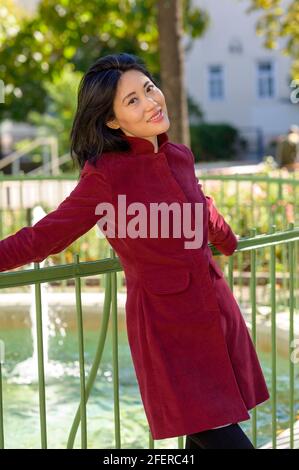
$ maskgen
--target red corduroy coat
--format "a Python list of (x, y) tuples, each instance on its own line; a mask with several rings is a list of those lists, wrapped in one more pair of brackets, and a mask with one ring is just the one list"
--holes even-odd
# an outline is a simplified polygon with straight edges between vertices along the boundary
[(203, 243), (198, 249), (187, 249), (183, 243), (187, 240), (182, 232), (182, 237), (158, 238), (106, 237), (119, 258), (124, 270), (127, 285), (126, 318), (129, 345), (145, 411), (153, 438), (160, 439), (190, 434), (231, 423), (236, 423), (250, 418), (248, 411), (270, 397), (255, 350), (239, 307), (220, 269), (212, 257), (208, 240), (224, 255), (231, 255), (237, 247), (237, 239), (230, 227), (218, 211), (212, 198), (204, 195), (195, 175), (193, 154), (187, 146), (170, 142), (167, 133), (158, 135), (159, 151), (155, 154), (153, 145), (146, 139), (135, 137), (124, 137), (131, 143), (131, 152), (103, 153), (95, 167), (86, 162), (77, 186), (57, 208), (32, 227), (26, 227), (0, 242), (0, 272), (32, 262), (44, 260), (48, 255), (58, 253), (95, 225), (99, 218), (94, 209), (100, 202), (109, 202), (115, 209), (117, 227), (118, 195), (126, 195), (126, 205), (141, 201), (147, 208), (151, 202), (180, 203), (192, 202), (192, 215), (194, 223), (194, 202), (203, 203)]

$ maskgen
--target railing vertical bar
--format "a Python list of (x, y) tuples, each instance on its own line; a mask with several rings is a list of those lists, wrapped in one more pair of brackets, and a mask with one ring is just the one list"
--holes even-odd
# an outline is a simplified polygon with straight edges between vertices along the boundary
[[(279, 201), (277, 215), (279, 215), (281, 218), (281, 224), (283, 231), (286, 228), (283, 223), (284, 217), (284, 212), (283, 199), (282, 182), (279, 182), (278, 185), (278, 203)], [(276, 222), (275, 223), (276, 225)]]
[[(237, 259), (238, 279), (238, 296), (239, 296), (238, 300), (240, 301), (240, 297), (242, 296), (241, 281), (241, 267), (242, 253), (238, 252), (237, 255)], [(237, 178), (236, 177), (235, 184), (236, 204), (236, 220), (240, 220), (239, 214), (240, 210), (239, 203), (239, 182)]]
[[(283, 296), (284, 298), (284, 293), (282, 288), (283, 284), (283, 278), (284, 274), (283, 273), (279, 273), (281, 274), (277, 280), (279, 287), (281, 282), (281, 288), (277, 289), (276, 292), (276, 304), (281, 305), (281, 303), (284, 303)], [(278, 251), (281, 250), (281, 257), (283, 260), (283, 244), (278, 247)], [(278, 260), (280, 258), (280, 254), (279, 256)]]
[(292, 211), (294, 215), (294, 217), (292, 221), (295, 225), (296, 223), (296, 212), (297, 214), (296, 205), (296, 192), (297, 188), (296, 184), (293, 184), (296, 182), (297, 176), (296, 172), (294, 171), (292, 175), (293, 179), (293, 183), (291, 185), (291, 189), (290, 206), (292, 207)]
[(297, 220), (299, 223), (299, 203), (298, 201), (299, 197), (297, 197), (297, 194), (299, 186), (295, 184), (294, 183), (295, 183), (298, 176), (298, 173), (295, 173), (294, 171), (293, 176), (294, 181), (293, 185), (293, 205), (294, 221), (297, 226)]
[[(240, 295), (239, 293), (239, 300), (242, 304), (243, 302), (244, 295), (243, 284), (243, 256), (244, 256), (242, 252), (241, 251), (238, 255), (238, 264), (239, 274), (240, 272), (238, 283)], [(236, 187), (237, 191), (236, 195), (237, 213), (237, 219), (235, 219), (239, 221), (241, 220), (240, 213), (240, 182), (237, 178), (237, 185)], [(235, 176), (238, 177), (238, 175)]]
[[(4, 430), (3, 411), (3, 399), (2, 380), (2, 355), (0, 350), (0, 449), (4, 449)], [(0, 347), (1, 349), (1, 344)], [(4, 357), (3, 360), (4, 362)]]
[(237, 259), (238, 279), (238, 292), (237, 290), (238, 296), (238, 301), (240, 301), (241, 293), (241, 286), (242, 268), (242, 252), (237, 252), (236, 255)]
[[(37, 346), (38, 358), (39, 398), (40, 419), (41, 439), (41, 444), (43, 449), (47, 449), (47, 430), (46, 407), (45, 384), (44, 357), (43, 336), (42, 306), (41, 291), (41, 284), (36, 282), (35, 287), (35, 295), (36, 317)], [(34, 268), (39, 271), (40, 268), (39, 263), (34, 263)]]
[(183, 436), (179, 436), (178, 439), (178, 448), (180, 449), (184, 449), (184, 438)]
[[(81, 448), (86, 450), (87, 446), (87, 426), (86, 405), (85, 376), (84, 346), (83, 320), (82, 313), (81, 286), (81, 278), (76, 276), (75, 279), (76, 306), (77, 321), (78, 337), (79, 359), (80, 369), (80, 404), (81, 426)], [(74, 258), (74, 263), (79, 264), (79, 255), (75, 253)]]
[[(277, 438), (276, 440), (277, 428), (276, 416), (277, 412), (277, 393), (276, 387), (277, 383), (276, 376), (276, 314), (276, 249), (276, 245), (270, 246), (270, 275), (271, 297), (271, 345), (272, 379), (272, 390), (271, 388), (272, 396), (272, 436), (273, 448), (276, 448)], [(275, 233), (277, 227), (273, 224), (271, 227), (271, 233)]]
[[(293, 449), (294, 447), (294, 423), (295, 419), (294, 412), (294, 364), (293, 360), (294, 324), (294, 280), (295, 270), (294, 247), (294, 242), (288, 242), (289, 254), (289, 270), (290, 274), (289, 291), (289, 353), (289, 403), (290, 425), (289, 423), (290, 431), (290, 448)], [(294, 223), (290, 223), (289, 228), (291, 231), (294, 227)]]
[(255, 180), (251, 180), (250, 185), (251, 189), (250, 193), (250, 197), (251, 203), (250, 201), (251, 209), (251, 220), (250, 222), (252, 227), (255, 223), (256, 223), (254, 215), (255, 209), (255, 205), (254, 190), (255, 184), (258, 184), (253, 181)]
[(24, 208), (24, 181), (21, 180), (20, 183), (19, 191), (20, 197), (20, 208), (21, 218), (21, 222), (23, 226), (26, 226), (26, 221), (27, 223), (26, 216), (26, 211)]
[(240, 264), (241, 268), (240, 283), (239, 287), (240, 291), (240, 300), (241, 304), (243, 304), (244, 298), (243, 280), (243, 276), (244, 258), (244, 252), (240, 252)]
[(150, 429), (148, 430), (149, 436), (149, 449), (154, 449), (155, 447), (155, 445), (153, 437), (152, 437)]
[[(88, 400), (91, 390), (96, 378), (98, 369), (101, 362), (106, 339), (109, 322), (110, 313), (111, 307), (111, 277), (109, 272), (104, 275), (105, 283), (104, 282), (105, 293), (103, 311), (102, 323), (100, 332), (96, 351), (94, 361), (91, 368), (87, 381), (85, 399), (85, 403)], [(81, 419), (81, 403), (77, 410), (69, 435), (67, 443), (67, 448), (69, 449), (73, 448), (74, 442), (79, 424)]]
[(228, 281), (230, 289), (233, 293), (234, 286), (233, 271), (233, 267), (234, 259), (232, 255), (229, 257), (228, 268)]
[(270, 226), (273, 222), (273, 218), (272, 207), (271, 195), (270, 191), (271, 185), (270, 186), (271, 181), (269, 179), (266, 184), (267, 192), (267, 200), (266, 202), (268, 214), (268, 224), (266, 225)]
[[(280, 192), (280, 205), (281, 221), (281, 225), (280, 229), (282, 230), (286, 230), (287, 228), (287, 208), (284, 204), (283, 189), (283, 184), (279, 184)], [(283, 273), (282, 275), (282, 289), (280, 289), (280, 303), (281, 303), (286, 306), (287, 308), (287, 300), (285, 295), (283, 299), (282, 298), (282, 303), (281, 300), (282, 295), (283, 297), (283, 292), (287, 292), (288, 290), (288, 281), (285, 275)], [(281, 246), (282, 254), (282, 262), (283, 266), (287, 266), (287, 252), (288, 246), (284, 242)], [(284, 185), (285, 189), (290, 187), (288, 185)], [(288, 191), (285, 191), (285, 194), (288, 195)]]
[(239, 182), (237, 175), (236, 178), (236, 212), (236, 220), (240, 220), (240, 180)]
[(294, 283), (295, 291), (294, 306), (296, 313), (299, 308), (299, 303), (298, 305), (299, 297), (297, 293), (299, 292), (299, 243), (297, 240), (294, 245), (294, 254), (295, 266)]
[[(251, 321), (252, 327), (251, 332), (252, 336), (252, 340), (256, 349), (257, 342), (256, 329), (256, 315), (257, 311), (256, 306), (256, 289), (257, 285), (256, 280), (256, 250), (252, 249), (250, 252), (251, 260), (251, 267), (250, 290), (250, 302), (252, 309)], [(258, 446), (257, 445), (257, 408), (254, 408), (252, 412), (252, 438), (254, 447)], [(251, 231), (251, 236), (254, 237), (256, 236), (256, 230), (254, 227)]]
[[(111, 283), (112, 295), (111, 299), (112, 317), (112, 343), (113, 365), (113, 382), (114, 404), (114, 415), (115, 437), (115, 444), (116, 448), (121, 448), (120, 416), (119, 397), (119, 373), (118, 350), (118, 332), (117, 291), (117, 277), (116, 272), (111, 272)], [(115, 259), (115, 252), (111, 247), (110, 252), (111, 258)]]

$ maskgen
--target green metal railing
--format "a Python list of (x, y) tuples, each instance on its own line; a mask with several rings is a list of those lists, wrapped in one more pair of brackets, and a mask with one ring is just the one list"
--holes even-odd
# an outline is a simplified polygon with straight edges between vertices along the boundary
[[(35, 205), (40, 204), (45, 208), (46, 212), (53, 210), (53, 207), (49, 207), (48, 192), (46, 194), (46, 200), (43, 201), (41, 195), (41, 185), (47, 182), (62, 184), (66, 182), (74, 182), (74, 187), (78, 179), (78, 175), (72, 174), (67, 174), (51, 176), (30, 176), (23, 174), (17, 176), (5, 175), (0, 172), (0, 240), (15, 232), (21, 228), (32, 224), (32, 207), (25, 204), (26, 193), (28, 190), (24, 184), (32, 182), (35, 186), (35, 192), (39, 197)], [(100, 239), (95, 236), (95, 231), (91, 230), (68, 247), (68, 252), (64, 251), (52, 256), (55, 258), (54, 263), (64, 264), (71, 261), (71, 252), (80, 252), (80, 256), (86, 259), (100, 259), (106, 256), (109, 249), (109, 245), (105, 238)], [(62, 188), (60, 185), (57, 191), (60, 196), (59, 203), (63, 201)], [(8, 192), (9, 183), (17, 184), (17, 187), (12, 187)], [(13, 199), (11, 193), (15, 193)], [(16, 209), (15, 205), (19, 206)], [(68, 259), (65, 258), (68, 254)]]
[[(122, 266), (111, 248), (110, 257), (100, 261), (86, 262), (79, 262), (79, 257), (75, 256), (72, 264), (40, 268), (36, 263), (33, 269), (4, 273), (0, 273), (0, 289), (31, 285), (35, 286), (37, 328), (39, 409), (41, 448), (47, 448), (47, 422), (45, 372), (43, 356), (41, 284), (59, 280), (75, 279), (76, 308), (77, 316), (78, 344), (78, 355), (80, 367), (80, 402), (70, 431), (67, 447), (72, 449), (80, 423), (81, 435), (81, 447), (86, 449), (88, 441), (88, 423), (86, 409), (88, 399), (101, 361), (107, 334), (110, 312), (112, 312), (113, 391), (114, 397), (114, 425), (115, 447), (121, 448), (121, 426), (119, 400), (118, 326), (117, 287), (117, 273), (122, 271)], [(260, 252), (270, 251), (269, 268), (269, 274), (271, 318), (271, 365), (272, 371), (271, 386), (272, 445), (275, 449), (277, 442), (277, 399), (276, 388), (277, 370), (276, 357), (277, 353), (276, 332), (276, 314), (277, 310), (276, 287), (276, 250), (285, 245), (288, 255), (285, 261), (285, 273), (290, 272), (284, 286), (289, 294), (289, 411), (290, 447), (294, 448), (295, 398), (294, 364), (291, 358), (294, 336), (294, 319), (296, 308), (296, 297), (298, 293), (298, 265), (297, 261), (299, 236), (299, 228), (290, 223), (287, 230), (276, 232), (274, 225), (269, 234), (256, 235), (256, 231), (252, 230), (250, 237), (239, 240), (238, 248), (233, 256), (229, 257), (227, 277), (231, 289), (234, 290), (234, 258), (241, 253), (249, 253), (251, 265), (250, 292), (251, 318), (251, 332), (253, 341), (256, 347), (257, 337), (257, 300), (256, 295), (257, 283), (257, 259)], [(86, 377), (84, 355), (84, 336), (82, 316), (81, 285), (81, 279), (96, 275), (105, 275), (105, 295), (103, 311), (103, 318), (94, 360), (88, 377)], [(2, 392), (2, 372), (0, 359), (0, 447), (5, 448), (5, 430), (3, 424), (3, 408), (5, 404), (5, 397)], [(255, 447), (257, 444), (257, 408), (252, 411), (252, 437)], [(184, 436), (179, 436), (178, 441), (178, 448), (184, 449)], [(154, 441), (149, 430), (149, 448), (154, 449)], [(215, 248), (211, 246), (214, 255), (220, 255)]]
[(288, 177), (277, 176), (280, 172), (265, 174), (243, 175), (236, 174), (232, 175), (219, 175), (203, 174), (198, 177), (202, 183), (205, 194), (212, 194), (219, 210), (230, 224), (235, 232), (242, 234), (248, 233), (249, 227), (256, 227), (262, 234), (274, 223), (280, 230), (287, 229), (289, 222), (299, 225), (299, 173), (295, 172)]
[[(286, 177), (279, 171), (272, 171), (271, 173), (259, 174), (226, 175), (200, 174), (198, 177), (203, 186), (204, 193), (212, 195), (217, 206), (234, 231), (242, 236), (246, 236), (249, 232), (250, 227), (255, 227), (259, 233), (265, 233), (271, 225), (275, 224), (278, 230), (285, 230), (291, 222), (299, 226), (299, 172), (295, 172)], [(78, 181), (78, 175), (64, 175), (48, 177), (23, 175), (16, 177), (0, 174), (0, 239), (12, 233), (25, 225), (30, 225), (30, 210), (22, 208), (25, 196), (23, 187), (26, 182), (32, 182), (38, 186), (46, 181), (53, 182)], [(3, 185), (8, 185), (10, 181), (20, 183), (19, 196), (20, 211), (6, 207), (1, 199)], [(95, 257), (102, 258), (104, 253), (98, 252)], [(80, 257), (85, 254), (80, 247)], [(61, 254), (60, 263), (64, 262)], [(5, 217), (6, 224), (1, 223)], [(88, 255), (89, 247), (86, 251), (86, 258)], [(90, 258), (95, 258), (94, 253)], [(89, 246), (94, 245), (89, 242)]]

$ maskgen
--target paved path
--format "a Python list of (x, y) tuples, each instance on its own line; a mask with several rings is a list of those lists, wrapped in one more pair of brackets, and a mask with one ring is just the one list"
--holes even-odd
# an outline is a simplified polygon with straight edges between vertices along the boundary
[[(287, 429), (279, 434), (277, 437), (277, 443), (276, 448), (279, 449), (290, 449), (290, 429)], [(294, 422), (294, 449), (299, 449), (299, 421)], [(272, 441), (261, 447), (259, 448), (264, 449), (272, 449)]]

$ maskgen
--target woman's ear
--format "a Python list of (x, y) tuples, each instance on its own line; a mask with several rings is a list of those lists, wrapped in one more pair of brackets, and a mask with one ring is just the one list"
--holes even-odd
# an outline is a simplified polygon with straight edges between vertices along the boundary
[(106, 122), (106, 124), (109, 128), (114, 129), (118, 129), (120, 127), (117, 122), (116, 120), (114, 120)]

